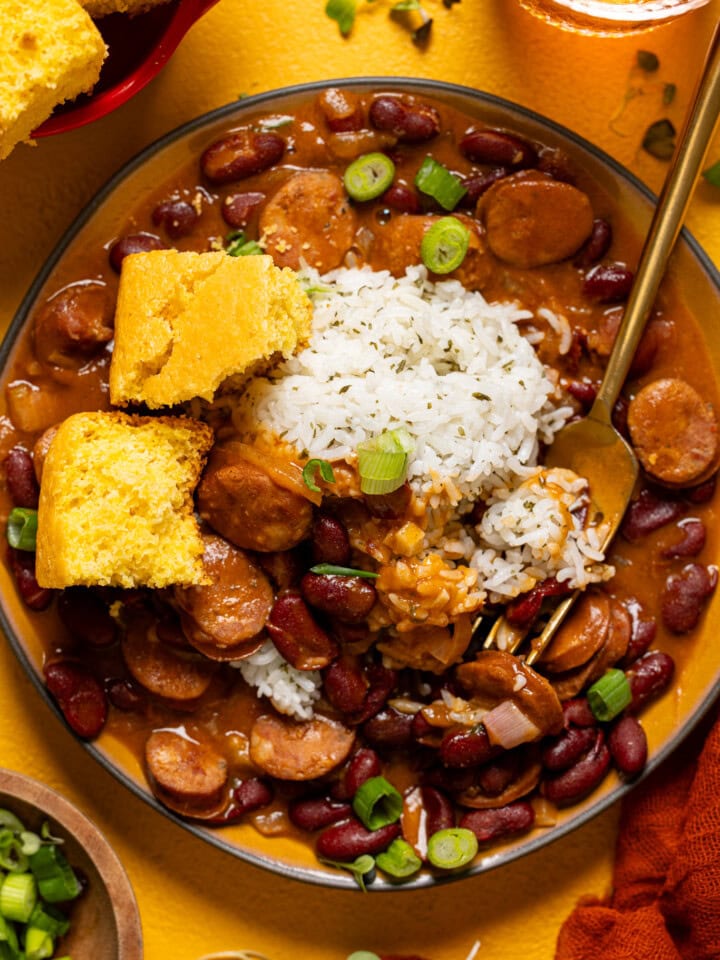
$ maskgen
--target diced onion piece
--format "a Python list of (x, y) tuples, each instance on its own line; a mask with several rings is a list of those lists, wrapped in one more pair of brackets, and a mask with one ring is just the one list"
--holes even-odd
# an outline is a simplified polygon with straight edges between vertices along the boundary
[(507, 700), (502, 702), (483, 716), (483, 724), (490, 740), (494, 745), (498, 745), (505, 749), (510, 749), (523, 743), (531, 742), (539, 738), (541, 731), (512, 700)]

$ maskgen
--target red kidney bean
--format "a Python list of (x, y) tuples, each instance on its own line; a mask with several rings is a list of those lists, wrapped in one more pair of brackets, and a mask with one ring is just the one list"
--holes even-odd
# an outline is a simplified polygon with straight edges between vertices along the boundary
[(350, 544), (347, 530), (339, 520), (329, 516), (321, 515), (314, 521), (311, 531), (311, 543), (313, 559), (317, 563), (328, 563), (343, 566), (348, 564), (350, 557)]
[(364, 120), (361, 100), (357, 95), (349, 91), (329, 87), (318, 96), (318, 104), (327, 124), (329, 130), (335, 133), (355, 132), (363, 128)]
[(405, 747), (412, 742), (412, 728), (413, 716), (409, 714), (404, 714), (392, 708), (386, 708), (379, 711), (365, 722), (363, 726), (363, 735), (367, 742), (377, 749), (393, 750)]
[(289, 804), (288, 813), (290, 821), (300, 829), (310, 832), (329, 826), (342, 820), (346, 820), (352, 816), (352, 807), (350, 803), (332, 800), (328, 797), (316, 797), (296, 800)]
[(263, 778), (249, 778), (238, 782), (231, 788), (231, 803), (241, 815), (269, 805), (274, 800), (274, 791), (271, 784)]
[(572, 380), (566, 386), (567, 392), (576, 400), (580, 403), (585, 411), (589, 411), (597, 395), (597, 389), (595, 385), (586, 381), (582, 381)]
[(146, 705), (146, 696), (139, 686), (129, 679), (117, 678), (111, 678), (105, 683), (107, 697), (112, 705), (124, 712), (138, 712)]
[(498, 749), (491, 744), (484, 727), (478, 726), (472, 728), (452, 729), (443, 736), (439, 750), (439, 757), (442, 764), (448, 768), (457, 769), (476, 766), (485, 763), (498, 753)]
[(436, 136), (440, 130), (440, 116), (434, 107), (408, 98), (396, 96), (378, 96), (372, 102), (369, 112), (370, 123), (377, 129), (390, 132), (402, 142), (424, 142)]
[(455, 817), (453, 805), (447, 796), (440, 790), (431, 786), (421, 786), (420, 791), (421, 802), (426, 815), (426, 828), (428, 837), (442, 829), (447, 829), (455, 826)]
[(516, 779), (520, 771), (520, 757), (515, 751), (507, 751), (499, 755), (497, 759), (481, 767), (477, 772), (476, 783), (487, 797), (496, 797), (503, 793), (508, 786)]
[(706, 539), (706, 529), (704, 523), (696, 518), (687, 518), (680, 521), (677, 525), (682, 535), (680, 541), (662, 550), (661, 556), (666, 559), (673, 559), (699, 555), (705, 545)]
[(529, 591), (509, 603), (505, 611), (505, 616), (509, 623), (515, 626), (527, 626), (531, 624), (540, 612), (543, 600), (548, 597), (561, 597), (566, 596), (573, 591), (566, 582), (559, 582), (556, 578), (551, 577), (539, 583)]
[(632, 700), (627, 712), (631, 714), (637, 714), (651, 701), (664, 692), (670, 684), (674, 674), (675, 666), (673, 658), (669, 654), (659, 651), (653, 651), (642, 656), (627, 673), (632, 695)]
[(162, 202), (155, 207), (152, 213), (152, 221), (155, 226), (162, 226), (167, 236), (173, 239), (178, 239), (191, 233), (200, 217), (198, 210), (189, 202), (182, 200), (172, 200)]
[(512, 171), (507, 167), (502, 166), (491, 169), (479, 174), (471, 175), (462, 179), (462, 184), (466, 189), (467, 192), (460, 202), (462, 206), (474, 207), (481, 196), (497, 181), (507, 176)]
[(256, 132), (246, 129), (235, 132), (211, 144), (203, 153), (200, 160), (201, 169), (206, 178), (213, 183), (220, 184), (242, 179), (259, 173), (278, 163), (282, 159), (285, 149), (285, 141), (278, 134), (271, 132)]
[(266, 200), (266, 195), (261, 192), (250, 191), (242, 193), (238, 193), (227, 197), (220, 207), (222, 217), (227, 224), (235, 229), (245, 227), (255, 211)]
[(536, 167), (540, 171), (549, 175), (554, 179), (572, 184), (576, 181), (575, 169), (569, 156), (561, 150), (544, 146), (539, 149), (539, 155)]
[(639, 377), (646, 373), (652, 368), (663, 336), (661, 332), (662, 328), (659, 323), (650, 322), (634, 354), (629, 373), (634, 377)]
[(583, 697), (566, 700), (562, 705), (565, 729), (568, 729), (573, 726), (580, 727), (593, 727), (597, 725), (597, 721), (590, 708), (587, 699)]
[(316, 843), (316, 850), (319, 856), (325, 859), (340, 861), (351, 861), (364, 854), (376, 855), (386, 849), (389, 845), (400, 833), (400, 823), (393, 823), (372, 831), (366, 829), (360, 821), (353, 818), (327, 827), (319, 836)]
[(630, 607), (632, 625), (630, 639), (624, 656), (618, 665), (622, 668), (628, 667), (645, 654), (655, 638), (657, 631), (657, 624), (654, 618), (648, 619), (642, 618)]
[(379, 664), (369, 664), (366, 669), (369, 686), (360, 712), (353, 717), (352, 721), (358, 724), (363, 723), (381, 710), (390, 694), (394, 690), (397, 680), (397, 673)]
[(107, 647), (116, 640), (117, 632), (115, 622), (109, 612), (107, 605), (92, 589), (77, 587), (63, 590), (58, 599), (57, 608), (60, 619), (68, 631), (75, 637), (93, 647)]
[(165, 245), (159, 237), (153, 234), (143, 232), (137, 234), (127, 235), (121, 238), (112, 245), (109, 252), (109, 262), (115, 272), (120, 273), (123, 260), (127, 255), (165, 249)]
[(608, 221), (602, 218), (594, 219), (590, 236), (573, 261), (575, 267), (585, 269), (600, 261), (607, 253), (611, 245), (613, 237), (612, 228)]
[(56, 661), (45, 666), (44, 671), (46, 686), (57, 702), (68, 724), (77, 735), (84, 739), (91, 739), (100, 734), (107, 717), (107, 701), (103, 690), (97, 679), (80, 665), (67, 661)]
[(701, 484), (685, 492), (686, 497), (692, 504), (699, 504), (709, 502), (714, 495), (717, 484), (717, 474)]
[(667, 578), (660, 601), (662, 619), (665, 626), (674, 633), (683, 634), (691, 631), (697, 624), (703, 611), (704, 603), (714, 591), (717, 585), (718, 578), (717, 569), (694, 563), (686, 565), (680, 574), (673, 574)]
[(412, 732), (414, 739), (421, 742), (425, 738), (435, 733), (438, 730), (430, 724), (420, 710), (413, 716)]
[(624, 265), (619, 263), (609, 263), (605, 264), (598, 264), (590, 269), (585, 276), (582, 289), (584, 295), (594, 301), (601, 303), (614, 303), (626, 300), (634, 280), (634, 273)]
[(34, 610), (45, 610), (50, 604), (53, 597), (53, 591), (39, 586), (35, 574), (35, 552), (23, 551), (8, 547), (8, 561), (17, 585), (18, 591), (26, 606)]
[(526, 801), (517, 801), (502, 807), (474, 810), (467, 813), (461, 818), (459, 826), (472, 831), (480, 843), (486, 843), (510, 835), (526, 831), (534, 824), (535, 814), (532, 805)]
[(627, 425), (627, 420), (629, 405), (627, 398), (620, 396), (613, 407), (612, 418), (612, 422), (616, 429), (628, 440), (629, 436)]
[(564, 806), (577, 802), (597, 787), (607, 773), (611, 759), (610, 752), (605, 742), (605, 736), (602, 730), (596, 730), (594, 745), (571, 767), (553, 777), (545, 779), (542, 785), (542, 793), (552, 802), (559, 806)]
[(286, 591), (278, 596), (273, 605), (266, 628), (279, 652), (291, 665), (300, 670), (317, 670), (327, 666), (339, 655), (339, 646), (314, 620), (303, 598), (295, 591)]
[(344, 778), (344, 785), (349, 797), (353, 797), (359, 788), (366, 780), (380, 775), (382, 770), (380, 760), (376, 752), (369, 748), (360, 748), (350, 759)]
[(464, 156), (476, 163), (500, 166), (515, 170), (536, 166), (538, 159), (537, 151), (530, 143), (513, 135), (499, 131), (488, 129), (468, 131), (460, 142), (460, 149)]
[(592, 726), (572, 726), (548, 741), (542, 752), (542, 762), (544, 767), (551, 772), (559, 772), (570, 768), (588, 751), (595, 741), (596, 729)]
[(300, 588), (304, 598), (312, 606), (326, 614), (344, 622), (356, 623), (364, 621), (377, 600), (375, 588), (367, 579), (358, 577), (316, 574), (308, 571), (301, 580)]
[(382, 201), (386, 206), (391, 208), (400, 212), (414, 214), (421, 212), (421, 206), (420, 199), (416, 191), (406, 185), (400, 184), (394, 184), (383, 194)]
[(11, 499), (14, 506), (32, 509), (36, 509), (38, 505), (39, 491), (39, 486), (35, 475), (33, 459), (30, 453), (21, 446), (15, 446), (9, 452), (4, 462), (4, 466), (8, 490)]
[(372, 495), (365, 495), (365, 502), (372, 516), (382, 519), (395, 519), (405, 516), (412, 494), (410, 486), (407, 482), (400, 487), (388, 494)]
[(632, 716), (628, 715), (621, 718), (613, 727), (609, 735), (608, 744), (613, 760), (620, 771), (630, 777), (638, 775), (644, 767), (647, 759), (648, 748), (646, 735), (642, 725)]
[(626, 513), (621, 530), (622, 534), (627, 540), (634, 542), (667, 524), (674, 522), (682, 516), (686, 509), (682, 501), (669, 495), (662, 496), (648, 488), (643, 488), (636, 500), (632, 501)]
[(361, 712), (370, 685), (357, 657), (349, 656), (341, 656), (326, 669), (323, 676), (323, 688), (325, 695), (333, 707), (345, 715), (353, 715)]

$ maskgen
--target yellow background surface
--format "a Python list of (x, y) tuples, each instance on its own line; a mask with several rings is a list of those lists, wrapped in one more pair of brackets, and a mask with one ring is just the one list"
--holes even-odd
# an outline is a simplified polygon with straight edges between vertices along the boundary
[[(680, 127), (700, 63), (720, 11), (719, 1), (646, 35), (617, 39), (573, 36), (533, 19), (512, 0), (464, 0), (447, 9), (440, 0), (424, 0), (435, 19), (431, 43), (423, 51), (414, 46), (405, 30), (388, 16), (390, 0), (359, 1), (360, 12), (352, 36), (344, 41), (323, 11), (324, 0), (223, 0), (194, 27), (162, 74), (129, 104), (90, 127), (18, 148), (0, 167), (0, 322), (5, 328), (43, 260), (83, 204), (123, 162), (160, 135), (203, 112), (244, 95), (304, 81), (371, 75), (413, 76), (458, 82), (514, 100), (574, 129), (625, 164), (657, 191), (667, 167), (639, 149), (646, 124), (665, 115)], [(250, 948), (274, 960), (341, 960), (354, 949), (420, 954), (433, 960), (464, 960), (476, 940), (480, 940), (479, 960), (551, 958), (560, 924), (583, 893), (604, 894), (609, 888), (617, 815), (615, 808), (545, 850), (485, 875), (432, 890), (374, 896), (301, 885), (248, 866), (203, 843), (153, 812), (96, 764), (41, 701), (5, 644), (0, 650), (0, 764), (44, 780), (75, 802), (102, 827), (125, 865), (139, 902), (148, 960), (193, 960), (214, 950)], [(699, 185), (687, 224), (716, 263), (720, 265), (720, 190)], [(653, 50), (661, 61), (660, 71), (618, 116), (629, 89), (639, 81), (633, 66), (638, 49)], [(669, 107), (662, 107), (662, 83), (676, 83), (677, 97)], [(720, 139), (715, 138), (707, 163), (720, 159)]]

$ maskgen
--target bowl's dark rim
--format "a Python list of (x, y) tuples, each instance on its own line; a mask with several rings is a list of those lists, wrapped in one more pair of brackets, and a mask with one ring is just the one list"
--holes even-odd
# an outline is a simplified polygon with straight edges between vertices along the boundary
[[(654, 193), (631, 172), (606, 153), (564, 126), (512, 101), (465, 86), (441, 81), (388, 76), (318, 81), (276, 89), (242, 99), (199, 116), (157, 139), (120, 168), (89, 202), (65, 232), (30, 287), (9, 327), (0, 347), (0, 371), (6, 367), (10, 353), (41, 288), (74, 237), (111, 193), (133, 172), (160, 149), (217, 121), (248, 112), (280, 97), (312, 93), (329, 87), (382, 88), (442, 95), (455, 94), (472, 98), (479, 104), (513, 111), (561, 136), (592, 155), (635, 189), (653, 206), (658, 201)], [(650, 759), (642, 775), (630, 783), (619, 785), (595, 803), (557, 827), (541, 831), (521, 846), (490, 852), (465, 872), (443, 876), (422, 874), (414, 880), (398, 885), (383, 881), (370, 884), (367, 890), (376, 892), (417, 890), (480, 874), (543, 848), (586, 823), (624, 796), (661, 764), (700, 722), (710, 709), (718, 693), (717, 689), (709, 692), (696, 706), (684, 728), (671, 737)], [(295, 866), (272, 860), (224, 841), (220, 831), (180, 818), (162, 805), (136, 781), (117, 766), (94, 743), (82, 742), (85, 749), (110, 773), (136, 795), (163, 815), (202, 840), (252, 865), (292, 879), (338, 889), (359, 889), (349, 876)], [(65, 725), (62, 713), (48, 692), (10, 623), (0, 602), (0, 623), (15, 653), (44, 700)], [(720, 272), (688, 230), (683, 228), (682, 237), (716, 288), (720, 291)]]

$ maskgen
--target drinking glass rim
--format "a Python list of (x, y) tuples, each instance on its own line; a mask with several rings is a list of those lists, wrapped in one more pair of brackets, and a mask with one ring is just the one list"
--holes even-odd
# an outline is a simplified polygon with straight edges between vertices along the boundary
[(674, 12), (683, 13), (706, 5), (710, 0), (648, 0), (642, 3), (634, 2), (610, 3), (605, 0), (549, 0), (554, 6), (561, 7), (573, 12), (607, 22), (641, 22), (645, 20), (657, 20), (666, 19)]

